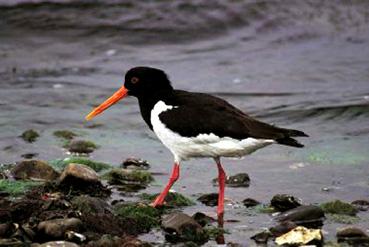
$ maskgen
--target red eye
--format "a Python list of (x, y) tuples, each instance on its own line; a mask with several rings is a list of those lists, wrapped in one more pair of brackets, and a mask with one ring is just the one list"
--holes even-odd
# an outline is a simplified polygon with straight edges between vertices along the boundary
[(136, 77), (132, 77), (131, 79), (131, 83), (134, 84), (138, 82), (139, 80), (140, 79)]

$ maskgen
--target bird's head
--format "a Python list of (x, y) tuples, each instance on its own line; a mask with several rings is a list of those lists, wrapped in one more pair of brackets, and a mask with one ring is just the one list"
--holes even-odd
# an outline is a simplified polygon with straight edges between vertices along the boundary
[(97, 115), (101, 113), (108, 108), (116, 103), (120, 100), (129, 95), (134, 96), (138, 98), (143, 97), (150, 94), (161, 91), (169, 91), (173, 90), (170, 82), (165, 72), (159, 69), (148, 67), (134, 67), (127, 72), (125, 76), (125, 81), (123, 86), (110, 97), (92, 111), (86, 116), (86, 120), (90, 120)]

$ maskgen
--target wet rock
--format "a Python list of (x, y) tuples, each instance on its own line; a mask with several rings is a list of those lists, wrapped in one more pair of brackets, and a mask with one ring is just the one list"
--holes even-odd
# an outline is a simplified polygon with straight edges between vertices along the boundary
[[(165, 199), (164, 206), (167, 207), (179, 207), (190, 206), (194, 205), (194, 202), (188, 198), (184, 196), (179, 193), (175, 192), (169, 192), (166, 197)], [(152, 201), (160, 194), (154, 194), (152, 195), (144, 193), (140, 196), (145, 200)]]
[(66, 232), (69, 231), (73, 231), (77, 232), (81, 230), (82, 226), (83, 225), (81, 220), (77, 218), (70, 218), (66, 219), (55, 219), (41, 222), (38, 224), (37, 229), (38, 233), (42, 235), (44, 238), (49, 239), (58, 239), (63, 238)]
[(28, 160), (17, 163), (16, 166), (11, 169), (11, 173), (14, 178), (19, 179), (37, 179), (52, 181), (58, 178), (59, 177), (59, 173), (54, 170), (50, 165), (45, 162), (37, 160)]
[(71, 141), (66, 147), (71, 153), (88, 154), (93, 152), (97, 147), (94, 143), (90, 141), (80, 140), (73, 140), (75, 141)]
[(122, 168), (127, 169), (133, 169), (144, 170), (148, 170), (150, 167), (149, 163), (145, 160), (133, 158), (127, 158), (122, 164)]
[[(231, 187), (249, 187), (250, 183), (250, 178), (248, 174), (246, 173), (241, 173), (231, 176), (229, 176), (227, 177), (225, 182), (226, 186)], [(218, 184), (218, 178), (213, 179), (213, 181), (214, 184)]]
[(79, 247), (79, 245), (75, 243), (67, 241), (49, 241), (51, 242), (47, 242), (37, 246), (38, 247)]
[(363, 231), (361, 229), (354, 227), (350, 226), (345, 228), (344, 228), (337, 231), (336, 236), (339, 243), (341, 242), (345, 242), (351, 245), (356, 246), (369, 246), (369, 238), (367, 234)]
[(36, 131), (32, 129), (30, 129), (25, 131), (21, 134), (20, 138), (21, 137), (24, 141), (31, 143), (35, 141), (39, 137), (39, 133)]
[(60, 177), (59, 180), (60, 183), (73, 184), (77, 183), (75, 182), (77, 181), (83, 183), (91, 184), (100, 183), (100, 181), (97, 173), (91, 168), (85, 165), (73, 163), (69, 163), (71, 164), (67, 165)]
[(57, 190), (67, 194), (71, 194), (75, 195), (80, 193), (87, 194), (94, 196), (105, 197), (110, 195), (111, 191), (107, 188), (102, 185), (97, 174), (94, 170), (87, 166), (81, 164), (77, 164), (71, 163), (65, 168), (58, 181), (57, 188), (49, 188), (49, 190)]
[(245, 207), (246, 205), (247, 209), (249, 207), (254, 207), (262, 203), (260, 203), (260, 202), (254, 199), (250, 198), (247, 198), (242, 201)]
[(87, 238), (83, 234), (72, 231), (67, 231), (65, 234), (65, 236), (66, 240), (76, 243), (81, 243), (85, 242)]
[(134, 204), (123, 204), (115, 206), (114, 210), (117, 215), (122, 219), (133, 223), (129, 226), (132, 228), (136, 228), (135, 231), (141, 233), (150, 231), (152, 228), (160, 225), (160, 211), (157, 209), (147, 205), (143, 204)]
[(92, 214), (90, 213), (97, 214), (102, 214), (108, 212), (106, 211), (111, 212), (111, 210), (110, 206), (106, 201), (102, 199), (97, 197), (93, 197), (86, 195), (82, 195), (80, 196), (74, 197), (71, 202), (71, 203), (75, 209), (85, 214)]
[(13, 223), (7, 222), (9, 223), (4, 223), (0, 224), (0, 238), (7, 238), (11, 236), (16, 230), (17, 226)]
[(209, 193), (211, 194), (206, 194), (202, 195), (198, 198), (196, 199), (207, 206), (211, 206), (212, 207), (217, 206), (218, 202), (218, 193)]
[(73, 132), (68, 130), (56, 130), (58, 131), (54, 131), (53, 134), (55, 137), (62, 138), (67, 140), (71, 140), (78, 135)]
[(278, 237), (288, 232), (297, 227), (297, 224), (291, 221), (283, 221), (277, 225), (270, 228), (269, 230), (273, 235), (274, 237)]
[(197, 222), (203, 227), (211, 223), (216, 221), (215, 219), (201, 212), (198, 212), (193, 215), (192, 216), (193, 219)]
[(369, 209), (369, 201), (365, 200), (356, 200), (350, 203), (359, 211), (368, 211)]
[(68, 164), (73, 163), (85, 165), (91, 168), (97, 172), (99, 172), (103, 170), (112, 168), (112, 166), (106, 163), (96, 161), (84, 158), (76, 157), (69, 157), (62, 160), (55, 160), (51, 162), (53, 166), (54, 166), (61, 170), (65, 168)]
[(321, 246), (322, 240), (323, 242), (323, 237), (320, 229), (308, 229), (304, 227), (300, 226), (299, 226), (281, 236), (276, 238), (275, 241), (278, 245), (285, 245), (289, 246), (290, 245), (294, 246), (299, 245), (297, 246), (304, 245), (316, 245)]
[(152, 176), (149, 172), (137, 170), (123, 169), (116, 168), (118, 169), (113, 169), (103, 176), (106, 180), (107, 179), (109, 184), (119, 185), (132, 184), (143, 184), (145, 185), (153, 181), (153, 177)]
[(269, 238), (271, 238), (273, 235), (268, 231), (265, 231), (258, 233), (254, 235), (251, 237), (250, 238), (254, 240), (256, 243), (261, 244), (266, 244), (268, 242)]
[(107, 247), (105, 246), (114, 247), (150, 247), (151, 245), (131, 236), (126, 236), (122, 238), (115, 236), (108, 235), (104, 235), (97, 241), (90, 242), (85, 246), (88, 247)]
[(296, 208), (286, 211), (276, 217), (275, 219), (280, 222), (287, 221), (291, 221), (295, 223), (300, 226), (314, 227), (318, 227), (322, 225), (323, 224), (324, 216), (325, 218), (324, 212), (320, 207), (312, 205), (308, 205), (304, 206), (300, 206)]
[(209, 238), (206, 232), (193, 218), (183, 213), (171, 213), (171, 214), (164, 216), (162, 220), (162, 227), (166, 233), (165, 238), (170, 242), (179, 242), (192, 241), (198, 243), (205, 243)]
[(26, 154), (22, 154), (21, 157), (27, 159), (31, 159), (38, 156), (38, 153), (24, 153)]
[(279, 211), (283, 212), (297, 207), (300, 206), (301, 206), (301, 200), (291, 195), (285, 194), (278, 194), (274, 196), (271, 201), (271, 206), (272, 206)]
[(0, 247), (24, 247), (25, 245), (24, 243), (19, 240), (14, 238), (8, 239), (7, 239), (3, 238), (5, 239), (0, 239)]
[(358, 210), (352, 205), (348, 203), (340, 201), (341, 200), (334, 200), (336, 201), (327, 202), (320, 205), (320, 206), (326, 214), (327, 213), (336, 214), (340, 214), (352, 216), (355, 216)]

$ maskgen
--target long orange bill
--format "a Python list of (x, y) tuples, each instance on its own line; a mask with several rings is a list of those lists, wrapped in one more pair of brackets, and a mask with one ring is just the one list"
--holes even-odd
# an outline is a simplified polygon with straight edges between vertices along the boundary
[(101, 104), (88, 114), (85, 118), (87, 121), (90, 120), (97, 115), (101, 113), (108, 108), (113, 105), (126, 96), (127, 96), (128, 90), (123, 86), (117, 91), (109, 98)]

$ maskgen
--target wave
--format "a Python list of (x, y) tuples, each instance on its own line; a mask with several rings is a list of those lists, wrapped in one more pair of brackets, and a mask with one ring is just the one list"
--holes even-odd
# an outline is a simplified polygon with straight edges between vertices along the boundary
[(369, 24), (369, 1), (363, 1), (359, 0), (347, 1), (332, 0), (328, 1), (287, 1), (281, 0), (259, 1), (254, 0), (242, 1), (235, 0), (231, 1), (183, 0), (173, 1), (169, 0), (151, 1), (118, 0), (96, 1), (75, 0), (71, 1), (45, 1), (7, 0), (0, 3), (0, 28), (21, 28), (25, 30), (52, 31), (69, 31), (67, 35), (95, 35), (112, 37), (118, 37), (127, 42), (146, 43), (169, 42), (199, 39), (225, 33), (238, 28), (249, 28), (248, 33), (268, 35), (272, 32), (277, 31), (284, 33), (283, 37), (276, 37), (274, 43), (296, 42), (313, 39), (323, 35), (338, 35), (354, 33), (367, 37)]

